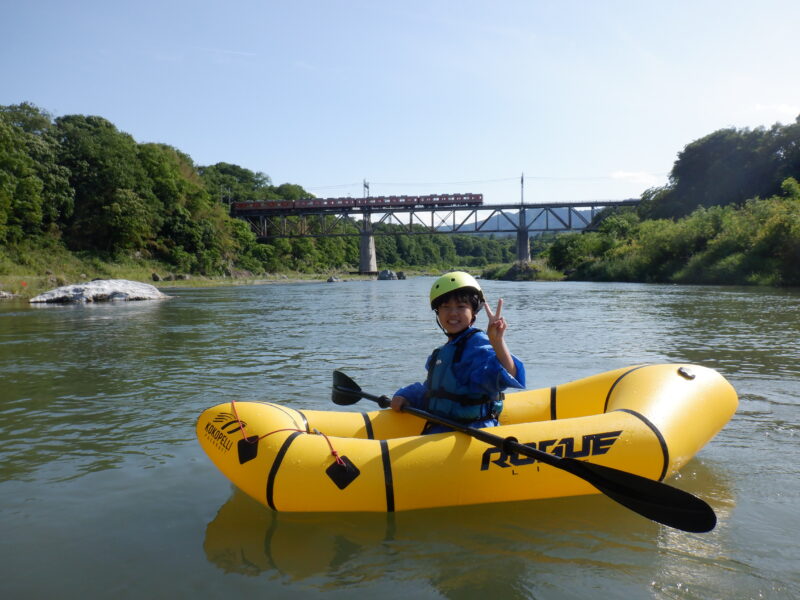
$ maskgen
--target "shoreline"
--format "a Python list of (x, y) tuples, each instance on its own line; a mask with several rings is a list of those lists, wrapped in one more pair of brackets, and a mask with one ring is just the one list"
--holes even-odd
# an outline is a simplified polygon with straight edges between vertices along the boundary
[[(13, 294), (5, 298), (0, 295), (0, 301), (27, 300), (39, 294), (62, 286), (82, 284), (97, 279), (121, 279), (150, 284), (160, 290), (173, 289), (196, 288), (231, 287), (237, 286), (327, 282), (331, 277), (336, 277), (339, 282), (377, 280), (375, 275), (358, 275), (339, 273), (318, 273), (311, 274), (289, 273), (260, 277), (250, 276), (244, 277), (191, 275), (173, 279), (164, 279), (154, 282), (151, 277), (145, 278), (127, 276), (103, 276), (80, 278), (70, 282), (53, 276), (0, 276), (0, 292)], [(435, 275), (423, 270), (406, 272), (408, 277)]]

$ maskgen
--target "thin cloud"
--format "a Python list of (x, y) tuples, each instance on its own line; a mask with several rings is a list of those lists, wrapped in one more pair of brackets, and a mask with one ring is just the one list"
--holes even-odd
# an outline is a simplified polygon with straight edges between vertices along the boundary
[(158, 50), (152, 53), (152, 57), (155, 61), (165, 63), (181, 63), (201, 57), (216, 63), (228, 63), (233, 61), (254, 58), (258, 56), (258, 53), (229, 49), (193, 46), (180, 49), (164, 49)]
[(200, 50), (214, 54), (225, 56), (239, 57), (243, 57), (247, 58), (256, 57), (257, 53), (246, 51), (242, 51), (229, 49), (219, 48), (209, 48), (197, 48)]
[(302, 71), (312, 72), (316, 72), (320, 70), (317, 65), (311, 63), (303, 60), (295, 60), (290, 64), (296, 69)]
[(612, 179), (633, 183), (642, 184), (650, 187), (664, 183), (665, 178), (664, 174), (655, 174), (647, 172), (637, 171), (616, 171), (610, 174)]
[(754, 108), (756, 113), (771, 115), (771, 118), (776, 118), (780, 120), (786, 119), (793, 120), (800, 114), (800, 105), (794, 105), (786, 103), (778, 103), (774, 104), (756, 104)]

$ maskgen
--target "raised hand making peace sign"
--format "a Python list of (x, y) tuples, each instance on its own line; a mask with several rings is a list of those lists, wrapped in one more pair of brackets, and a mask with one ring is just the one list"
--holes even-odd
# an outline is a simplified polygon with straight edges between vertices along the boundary
[(487, 327), (487, 335), (494, 346), (495, 340), (501, 341), (507, 328), (507, 323), (501, 315), (503, 304), (502, 298), (499, 298), (495, 313), (491, 310), (488, 303), (484, 303), (485, 312), (487, 313), (489, 321)]
[(504, 335), (507, 329), (508, 325), (504, 317), (501, 316), (503, 301), (501, 297), (498, 301), (496, 310), (493, 312), (490, 308), (488, 303), (483, 304), (489, 320), (487, 327), (487, 333), (490, 342), (500, 362), (512, 376), (516, 377), (516, 368), (511, 354), (505, 343)]

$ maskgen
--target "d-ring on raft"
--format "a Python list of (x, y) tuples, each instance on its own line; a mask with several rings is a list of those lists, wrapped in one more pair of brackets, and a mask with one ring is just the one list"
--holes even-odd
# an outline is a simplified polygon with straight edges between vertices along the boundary
[[(197, 422), (197, 435), (201, 445), (217, 467), (241, 490), (273, 510), (306, 512), (351, 511), (378, 512), (549, 498), (597, 493), (598, 489), (615, 499), (612, 484), (606, 488), (551, 462), (588, 463), (602, 474), (605, 466), (632, 474), (658, 483), (677, 473), (732, 417), (738, 404), (736, 391), (718, 372), (698, 365), (662, 364), (622, 368), (553, 387), (507, 394), (499, 427), (473, 431), (515, 442), (491, 445), (461, 431), (420, 436), (424, 421), (412, 414), (381, 410), (368, 413), (308, 410), (300, 411), (278, 403), (241, 402), (220, 404), (203, 412)], [(646, 511), (629, 506), (648, 517), (691, 531), (713, 529), (714, 521), (686, 526), (652, 517)], [(554, 461), (537, 459), (535, 454), (518, 452), (521, 443), (539, 454), (548, 453)], [(682, 493), (664, 484), (652, 485)]]

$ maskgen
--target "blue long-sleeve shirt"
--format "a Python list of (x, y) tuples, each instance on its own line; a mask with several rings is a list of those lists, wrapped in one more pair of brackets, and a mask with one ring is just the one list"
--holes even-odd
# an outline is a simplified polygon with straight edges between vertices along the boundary
[[(454, 370), (456, 378), (460, 384), (468, 385), (469, 392), (479, 395), (484, 394), (492, 396), (509, 388), (525, 388), (525, 369), (523, 363), (516, 357), (512, 356), (517, 372), (516, 379), (500, 363), (486, 333), (479, 330), (467, 340), (463, 353)], [(404, 397), (413, 408), (424, 408), (425, 397), (428, 390), (427, 383), (417, 382), (401, 388), (394, 394)], [(473, 328), (469, 328), (446, 343), (456, 344), (460, 338)], [(430, 369), (431, 355), (426, 362), (426, 370)]]

